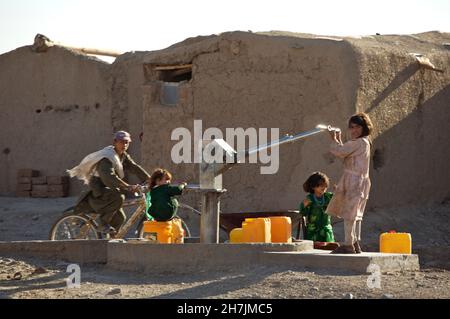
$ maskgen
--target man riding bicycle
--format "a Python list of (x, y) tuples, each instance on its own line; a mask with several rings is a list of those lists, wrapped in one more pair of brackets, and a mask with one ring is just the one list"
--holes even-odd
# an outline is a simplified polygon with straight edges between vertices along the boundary
[(150, 179), (150, 175), (140, 166), (136, 164), (127, 151), (131, 141), (131, 137), (129, 133), (124, 131), (119, 131), (114, 134), (113, 145), (104, 148), (85, 157), (79, 165), (67, 171), (71, 177), (76, 177), (84, 181), (84, 182), (90, 189), (81, 193), (75, 208), (75, 213), (90, 211), (100, 214), (100, 224), (98, 228), (100, 232), (107, 233), (114, 235), (125, 222), (126, 216), (122, 208), (125, 198), (125, 191), (136, 191), (138, 185), (131, 185), (124, 181), (125, 173), (130, 173), (135, 175), (143, 182)]

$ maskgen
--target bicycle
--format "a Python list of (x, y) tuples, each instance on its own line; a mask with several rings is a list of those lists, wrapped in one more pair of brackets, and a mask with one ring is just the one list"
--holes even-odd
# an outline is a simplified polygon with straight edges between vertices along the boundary
[[(49, 236), (49, 240), (85, 240), (108, 239), (111, 237), (99, 231), (99, 224), (97, 221), (99, 214), (93, 211), (76, 213), (74, 211), (75, 207), (71, 207), (63, 212), (63, 216), (56, 220), (51, 228)], [(127, 198), (122, 206), (124, 208), (138, 205), (135, 210), (120, 229), (114, 237), (114, 239), (123, 239), (127, 233), (131, 230), (133, 225), (138, 224), (133, 234), (139, 238), (143, 238), (143, 229), (144, 223), (147, 219), (145, 215), (146, 208), (145, 199), (145, 193), (148, 192), (148, 184), (139, 185), (134, 198)], [(187, 204), (180, 203), (179, 208), (195, 214), (200, 215), (200, 212)], [(175, 216), (181, 220), (182, 226), (185, 232), (185, 237), (191, 237), (191, 233), (188, 226), (180, 216)]]

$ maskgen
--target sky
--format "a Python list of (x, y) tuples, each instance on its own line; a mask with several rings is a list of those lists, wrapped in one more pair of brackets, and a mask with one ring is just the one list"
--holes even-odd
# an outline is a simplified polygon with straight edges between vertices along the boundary
[(360, 0), (274, 0), (228, 0), (224, 1), (204, 0), (167, 0), (161, 1), (137, 0), (0, 0), (0, 54), (13, 50), (19, 47), (32, 44), (36, 33), (42, 33), (54, 41), (74, 46), (108, 49), (122, 52), (159, 50), (190, 37), (240, 30), (257, 32), (275, 30), (341, 36), (349, 35), (398, 34), (410, 34), (436, 30), (450, 33), (450, 0), (378, 0), (374, 1)]

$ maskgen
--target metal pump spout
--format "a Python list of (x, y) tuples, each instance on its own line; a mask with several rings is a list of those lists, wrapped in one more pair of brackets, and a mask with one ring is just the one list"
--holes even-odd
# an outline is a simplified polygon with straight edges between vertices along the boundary
[[(209, 165), (214, 165), (216, 169), (214, 169), (217, 174), (222, 174), (236, 164), (244, 162), (252, 155), (260, 152), (264, 150), (279, 146), (283, 144), (286, 144), (298, 141), (307, 137), (323, 132), (327, 131), (331, 131), (340, 132), (340, 128), (334, 127), (330, 125), (318, 124), (314, 129), (303, 132), (298, 133), (294, 135), (287, 135), (278, 140), (259, 146), (240, 151), (236, 151), (228, 144), (222, 139), (218, 140), (219, 139), (213, 140), (224, 149), (225, 153), (224, 152), (223, 163), (214, 163), (202, 166), (206, 167)], [(230, 157), (234, 159), (230, 161)]]

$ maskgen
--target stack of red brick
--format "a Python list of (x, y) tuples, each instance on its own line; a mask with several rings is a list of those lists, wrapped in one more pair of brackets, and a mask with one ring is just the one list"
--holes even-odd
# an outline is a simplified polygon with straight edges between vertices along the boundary
[(67, 197), (69, 193), (69, 176), (40, 176), (39, 171), (30, 169), (22, 169), (18, 171), (18, 180), (16, 195), (18, 197), (52, 198)]

